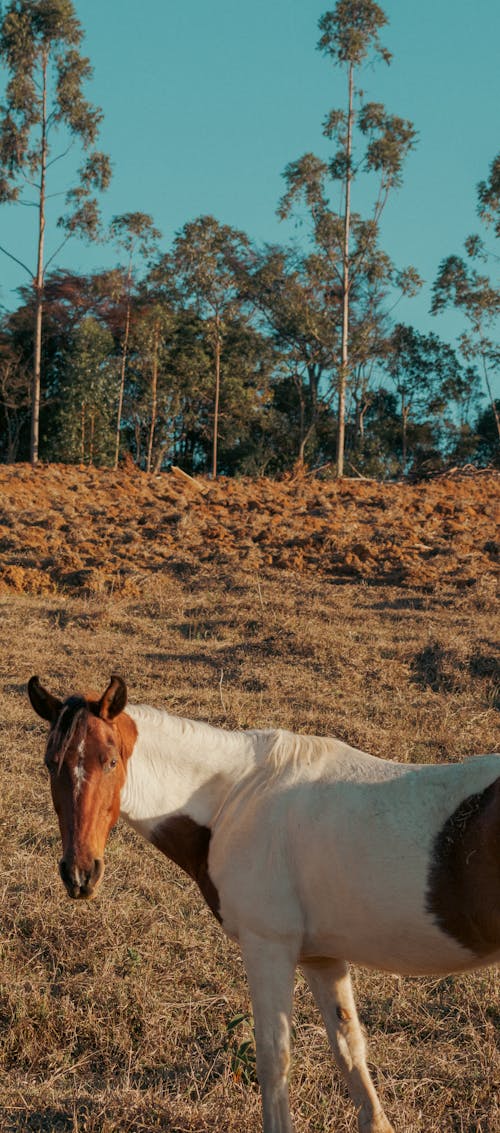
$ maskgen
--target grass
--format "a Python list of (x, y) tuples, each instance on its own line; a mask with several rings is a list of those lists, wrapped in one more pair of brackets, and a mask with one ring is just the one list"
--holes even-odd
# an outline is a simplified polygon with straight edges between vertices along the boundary
[[(249, 998), (238, 949), (225, 939), (192, 883), (121, 824), (109, 839), (106, 879), (95, 903), (71, 903), (58, 879), (59, 838), (43, 765), (44, 726), (29, 709), (24, 686), (34, 672), (57, 694), (103, 687), (114, 669), (126, 677), (131, 698), (232, 728), (278, 724), (297, 730), (334, 734), (377, 754), (404, 760), (452, 760), (496, 748), (498, 731), (499, 682), (494, 625), (496, 609), (492, 576), (486, 575), (466, 590), (421, 591), (356, 583), (342, 585), (285, 571), (243, 572), (215, 567), (143, 578), (140, 596), (5, 596), (0, 599), (0, 684), (2, 703), (0, 758), (1, 934), (0, 961), (0, 1133), (207, 1133), (217, 1127), (229, 1133), (257, 1133), (261, 1107), (255, 1079)], [(354, 974), (360, 1014), (368, 1036), (370, 1059), (384, 1104), (399, 1133), (497, 1133), (500, 1128), (500, 990), (495, 969), (446, 980), (404, 979), (358, 970)], [(323, 1029), (301, 975), (297, 977), (291, 1097), (298, 1133), (356, 1129), (354, 1111), (333, 1067)]]

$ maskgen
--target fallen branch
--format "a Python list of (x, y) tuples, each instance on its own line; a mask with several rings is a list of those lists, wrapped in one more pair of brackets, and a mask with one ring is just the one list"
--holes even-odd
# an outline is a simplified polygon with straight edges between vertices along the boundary
[(204, 494), (207, 490), (206, 486), (201, 483), (183, 470), (180, 467), (172, 465), (170, 471), (173, 474), (189, 486)]

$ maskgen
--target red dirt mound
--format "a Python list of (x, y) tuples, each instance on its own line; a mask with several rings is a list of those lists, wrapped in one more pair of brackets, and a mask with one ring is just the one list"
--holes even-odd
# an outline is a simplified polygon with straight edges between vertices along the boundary
[(141, 592), (146, 577), (154, 572), (192, 570), (201, 564), (237, 565), (254, 571), (282, 568), (353, 580), (358, 579), (431, 589), (440, 584), (466, 586), (498, 569), (499, 553), (500, 475), (494, 472), (455, 475), (416, 485), (380, 483), (366, 480), (321, 481), (308, 474), (280, 481), (191, 478), (176, 470), (152, 478), (134, 469), (113, 471), (57, 465), (36, 467), (16, 465), (0, 467), (0, 591), (43, 593), (62, 588), (71, 591), (105, 592), (115, 588), (130, 594)]

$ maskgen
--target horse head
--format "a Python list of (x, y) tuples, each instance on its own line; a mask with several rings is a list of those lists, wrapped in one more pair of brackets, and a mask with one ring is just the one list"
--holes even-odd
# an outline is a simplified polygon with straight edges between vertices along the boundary
[(29, 698), (36, 713), (51, 724), (44, 761), (49, 772), (52, 797), (59, 822), (63, 853), (59, 866), (61, 877), (70, 897), (77, 899), (87, 899), (94, 896), (104, 872), (104, 852), (110, 831), (118, 820), (120, 809), (120, 792), (126, 777), (126, 766), (135, 738), (135, 726), (124, 710), (127, 699), (126, 684), (120, 676), (113, 675), (107, 688), (100, 698), (73, 695), (62, 701), (43, 688), (36, 676), (31, 678), (28, 685)]

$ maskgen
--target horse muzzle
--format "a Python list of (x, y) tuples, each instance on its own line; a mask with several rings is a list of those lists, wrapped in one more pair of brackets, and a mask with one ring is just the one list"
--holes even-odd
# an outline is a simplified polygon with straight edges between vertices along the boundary
[(59, 864), (60, 874), (68, 894), (73, 899), (91, 899), (94, 895), (104, 872), (104, 859), (95, 859), (89, 868), (81, 868), (74, 862), (70, 864), (63, 858)]

